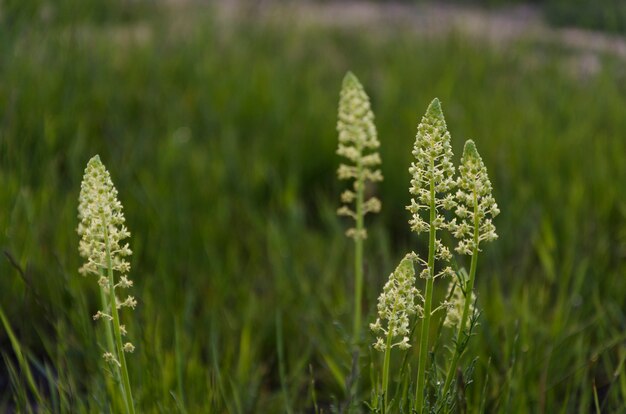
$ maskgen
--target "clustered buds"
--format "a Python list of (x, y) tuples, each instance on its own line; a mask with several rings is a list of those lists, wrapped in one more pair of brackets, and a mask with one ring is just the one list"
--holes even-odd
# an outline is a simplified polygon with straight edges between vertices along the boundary
[[(130, 233), (124, 224), (125, 220), (121, 204), (117, 198), (117, 192), (108, 172), (97, 154), (88, 162), (81, 185), (78, 212), (79, 223), (77, 231), (81, 239), (79, 243), (79, 253), (86, 261), (79, 270), (82, 275), (92, 274), (98, 277), (98, 284), (105, 293), (109, 294), (111, 290), (133, 287), (133, 283), (126, 274), (130, 271), (130, 265), (127, 259), (132, 253), (128, 243), (122, 242), (129, 237)], [(134, 309), (138, 303), (133, 296), (127, 296), (125, 300), (116, 299), (115, 304), (116, 309), (123, 307)], [(108, 303), (108, 309), (98, 310), (92, 319), (110, 322), (113, 318), (111, 314), (111, 305)], [(120, 275), (116, 284), (107, 275), (109, 267)], [(108, 352), (104, 354), (105, 360), (119, 364), (113, 353)], [(128, 342), (122, 349), (130, 353), (135, 348)]]
[(449, 227), (455, 237), (460, 240), (456, 249), (460, 254), (472, 255), (474, 250), (479, 250), (475, 240), (479, 244), (483, 241), (493, 241), (498, 237), (492, 219), (499, 214), (499, 209), (492, 195), (492, 186), (488, 176), (486, 168), (472, 140), (468, 140), (465, 144), (457, 184), (458, 189), (456, 195), (457, 204), (455, 213), (459, 220), (458, 225), (455, 218)]
[(102, 356), (104, 360), (108, 363), (121, 367), (121, 365), (120, 363), (114, 355), (110, 352), (104, 352)]
[[(458, 274), (444, 263), (452, 260), (452, 253), (439, 236), (444, 229), (460, 240), (455, 249), (460, 254), (477, 254), (480, 242), (497, 239), (492, 219), (500, 212), (491, 193), (492, 189), (486, 169), (472, 140), (466, 142), (457, 177), (452, 158), (451, 139), (439, 101), (436, 97), (430, 104), (418, 127), (412, 153), (414, 160), (409, 167), (411, 202), (406, 208), (412, 214), (409, 223), (411, 230), (419, 234), (426, 232), (429, 236), (428, 262), (413, 253), (406, 255), (387, 281), (378, 300), (378, 318), (369, 326), (376, 335), (375, 349), (386, 353), (383, 368), (383, 393), (385, 400), (388, 386), (389, 352), (394, 346), (404, 350), (410, 348), (410, 316), (415, 315), (423, 319), (420, 343), (417, 383), (415, 390), (416, 412), (421, 412), (424, 407), (425, 384), (430, 323), (431, 315), (440, 310), (445, 310), (444, 326), (458, 329), (457, 344), (445, 381), (442, 394), (447, 398), (447, 391), (456, 372), (456, 367), (464, 346), (460, 341), (462, 332), (469, 329), (476, 320), (475, 302), (476, 296), (473, 290), (476, 270), (476, 256), (472, 257), (470, 275), (461, 270)], [(447, 299), (433, 310), (432, 306), (434, 281), (441, 276), (451, 278)], [(420, 267), (419, 277), (426, 280), (426, 298), (422, 297), (416, 287), (415, 264)], [(361, 153), (340, 145), (339, 153), (357, 161)], [(341, 166), (339, 176), (356, 177), (356, 170)], [(351, 202), (355, 196), (352, 191), (341, 197), (346, 202)], [(348, 77), (345, 78), (342, 99), (347, 92)], [(369, 105), (361, 104), (361, 112), (369, 113)], [(340, 117), (339, 130), (348, 130)], [(344, 213), (358, 218), (347, 206)], [(362, 138), (367, 135), (360, 130)]]
[[(457, 328), (461, 321), (466, 299), (466, 295), (467, 277), (463, 277), (461, 272), (461, 280), (451, 280), (448, 290), (447, 297), (449, 298), (446, 303), (447, 311), (444, 321), (444, 326), (451, 328)], [(476, 294), (472, 291), (470, 296), (469, 311), (470, 315), (474, 314), (475, 310)], [(466, 325), (463, 329), (467, 329), (471, 319), (467, 318)]]
[(455, 169), (451, 160), (453, 155), (450, 143), (450, 135), (448, 131), (439, 100), (435, 98), (429, 106), (419, 125), (414, 146), (412, 153), (415, 159), (409, 169), (412, 178), (410, 184), (411, 204), (406, 208), (413, 214), (409, 223), (413, 232), (419, 233), (430, 231), (430, 222), (424, 219), (433, 205), (435, 210), (435, 217), (432, 224), (436, 230), (448, 228), (448, 221), (440, 210), (452, 210), (457, 205), (451, 192), (456, 184), (454, 177)]
[(378, 299), (378, 318), (370, 327), (373, 332), (379, 335), (374, 345), (377, 350), (384, 352), (387, 346), (386, 339), (390, 334), (392, 339), (391, 348), (396, 346), (402, 349), (407, 349), (411, 346), (409, 342), (409, 322), (410, 316), (421, 313), (423, 308), (417, 303), (423, 299), (415, 285), (415, 277), (414, 262), (417, 258), (414, 252), (405, 256), (395, 270), (389, 277)]
[[(377, 150), (380, 145), (374, 121), (374, 115), (371, 109), (369, 99), (358, 79), (349, 71), (344, 78), (340, 95), (337, 129), (339, 134), (337, 154), (345, 158), (348, 162), (340, 164), (337, 172), (340, 180), (354, 180), (352, 190), (346, 190), (341, 195), (341, 200), (344, 205), (336, 211), (340, 215), (352, 217), (355, 221), (368, 213), (375, 213), (380, 211), (381, 205), (380, 201), (374, 197), (362, 202), (361, 212), (357, 206), (356, 212), (351, 206), (364, 193), (366, 182), (378, 182), (383, 180), (382, 171), (377, 167), (382, 163)], [(350, 237), (357, 239), (363, 239), (367, 237), (366, 230), (351, 228), (345, 233)]]
[[(84, 275), (91, 273), (99, 277), (101, 286), (108, 288), (108, 279), (100, 277), (108, 266), (107, 259), (107, 243), (113, 270), (125, 275), (130, 271), (130, 264), (125, 258), (132, 254), (128, 243), (122, 244), (122, 241), (129, 237), (130, 233), (124, 224), (125, 220), (122, 210), (122, 206), (117, 197), (117, 192), (111, 180), (109, 173), (101, 162), (98, 155), (89, 161), (84, 174), (79, 197), (78, 217), (80, 221), (77, 231), (81, 239), (79, 243), (79, 254), (87, 260), (78, 271)], [(122, 276), (125, 284), (130, 283), (126, 276)]]

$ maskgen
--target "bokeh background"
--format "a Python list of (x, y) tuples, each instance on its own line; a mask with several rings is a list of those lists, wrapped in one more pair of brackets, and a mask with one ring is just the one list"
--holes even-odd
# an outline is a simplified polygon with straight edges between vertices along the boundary
[[(417, 124), (431, 98), (440, 97), (458, 159), (465, 139), (474, 138), (487, 166), (502, 213), (495, 222), (501, 239), (484, 247), (476, 283), (482, 318), (469, 352), (477, 358), (472, 383), (466, 386), (467, 411), (552, 413), (623, 412), (626, 396), (626, 4), (618, 0), (474, 1), (442, 2), (107, 0), (1, 0), (0, 5), (0, 289), (0, 306), (16, 336), (11, 343), (5, 323), (0, 329), (0, 411), (8, 413), (35, 402), (23, 364), (29, 365), (35, 384), (54, 412), (105, 412), (111, 410), (104, 387), (97, 326), (90, 317), (98, 308), (97, 283), (78, 275), (77, 200), (84, 166), (97, 153), (113, 175), (131, 232), (133, 293), (140, 303), (136, 311), (122, 316), (137, 350), (129, 362), (139, 412), (213, 412), (260, 413), (333, 411), (349, 405), (347, 388), (355, 379), (349, 343), (352, 305), (352, 243), (342, 234), (349, 224), (334, 214), (345, 183), (336, 181), (336, 110), (341, 79), (349, 69), (359, 77), (371, 98), (380, 137), (385, 180), (374, 189), (383, 202), (382, 213), (367, 219), (365, 321), (373, 320), (376, 297), (387, 276), (407, 250), (425, 251), (425, 242), (408, 230), (408, 168)], [(368, 399), (371, 334), (363, 333), (358, 400)]]

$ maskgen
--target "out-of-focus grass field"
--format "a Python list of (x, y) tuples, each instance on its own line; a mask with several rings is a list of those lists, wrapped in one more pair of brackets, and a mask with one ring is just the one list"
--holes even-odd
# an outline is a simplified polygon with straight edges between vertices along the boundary
[[(495, 222), (501, 239), (485, 247), (476, 281), (482, 320), (468, 352), (478, 357), (472, 382), (466, 390), (469, 412), (477, 410), (483, 399), (489, 413), (586, 413), (593, 410), (594, 386), (603, 412), (623, 412), (626, 394), (626, 72), (623, 59), (599, 54), (599, 70), (591, 74), (572, 70), (579, 53), (551, 44), (520, 40), (495, 48), (460, 35), (422, 37), (399, 28), (346, 29), (260, 22), (255, 20), (216, 21), (211, 7), (142, 7), (50, 23), (38, 16), (35, 25), (24, 16), (0, 27), (0, 247), (0, 305), (13, 328), (45, 399), (54, 412), (105, 412), (110, 410), (104, 387), (98, 325), (90, 318), (99, 306), (96, 280), (78, 276), (77, 200), (84, 166), (91, 156), (98, 153), (113, 176), (131, 233), (133, 293), (140, 303), (136, 311), (122, 316), (137, 350), (128, 359), (138, 412), (209, 412), (258, 413), (313, 412), (315, 403), (327, 412), (345, 402), (345, 383), (351, 371), (352, 243), (342, 234), (348, 224), (334, 215), (342, 185), (336, 179), (336, 110), (341, 79), (348, 69), (358, 75), (370, 95), (379, 131), (385, 179), (376, 190), (383, 203), (382, 214), (367, 219), (371, 234), (366, 244), (366, 322), (374, 320), (375, 300), (384, 281), (407, 250), (425, 251), (408, 228), (408, 170), (417, 123), (433, 96), (441, 98), (458, 161), (464, 139), (473, 137), (487, 166), (502, 213)], [(4, 327), (0, 331), (0, 411), (5, 412), (33, 400)], [(372, 336), (366, 330), (361, 346), (359, 400), (369, 399)]]

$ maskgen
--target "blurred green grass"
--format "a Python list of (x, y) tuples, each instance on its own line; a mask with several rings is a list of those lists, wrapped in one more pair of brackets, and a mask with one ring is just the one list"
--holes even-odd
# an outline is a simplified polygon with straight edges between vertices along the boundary
[[(626, 353), (626, 277), (625, 117), (626, 87), (623, 61), (600, 55), (601, 69), (595, 75), (576, 72), (577, 53), (551, 45), (520, 41), (498, 50), (454, 34), (444, 38), (420, 38), (409, 32), (361, 31), (266, 24), (248, 20), (228, 25), (215, 21), (211, 9), (147, 9), (144, 14), (49, 25), (25, 25), (0, 29), (0, 243), (6, 257), (0, 260), (0, 304), (30, 359), (39, 385), (56, 384), (61, 390), (45, 394), (57, 410), (107, 411), (95, 326), (90, 317), (98, 307), (95, 282), (78, 276), (76, 206), (82, 171), (90, 156), (99, 153), (118, 188), (132, 235), (134, 292), (141, 306), (124, 321), (137, 348), (129, 363), (140, 411), (283, 412), (287, 399), (298, 413), (312, 408), (310, 383), (314, 379), (318, 403), (325, 408), (341, 404), (350, 367), (351, 244), (342, 234), (346, 224), (335, 216), (341, 185), (335, 180), (336, 108), (341, 79), (347, 70), (355, 71), (369, 92), (377, 118), (385, 179), (376, 189), (383, 203), (383, 214), (369, 220), (371, 236), (367, 244), (366, 305), (372, 319), (376, 296), (385, 278), (407, 249), (424, 250), (407, 229), (408, 169), (416, 124), (433, 96), (441, 98), (457, 155), (466, 137), (475, 139), (491, 175), (502, 212), (496, 223), (501, 240), (486, 247), (477, 279), (482, 320), (471, 350), (478, 358), (473, 384), (466, 390), (471, 410), (479, 405), (484, 387), (489, 411), (500, 412), (589, 412), (595, 383), (606, 410), (618, 410), (626, 396), (618, 368)], [(0, 369), (0, 408), (23, 404), (29, 393), (11, 392), (10, 367), (17, 366), (8, 336), (1, 332), (0, 347), (5, 363)], [(361, 398), (366, 399), (369, 335), (363, 339)], [(283, 342), (284, 359), (279, 357), (277, 341)]]

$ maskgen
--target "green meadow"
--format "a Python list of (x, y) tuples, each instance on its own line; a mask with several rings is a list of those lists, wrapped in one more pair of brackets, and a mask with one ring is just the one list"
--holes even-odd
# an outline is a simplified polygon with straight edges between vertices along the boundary
[[(297, 413), (366, 412), (380, 356), (371, 346), (376, 336), (366, 327), (376, 319), (376, 300), (389, 274), (407, 251), (426, 252), (426, 240), (410, 232), (408, 211), (411, 152), (419, 119), (434, 96), (440, 98), (458, 163), (466, 138), (475, 140), (488, 170), (501, 214), (494, 219), (500, 239), (482, 247), (475, 289), (481, 314), (462, 364), (474, 366), (471, 377), (462, 378), (463, 397), (458, 412), (537, 413), (621, 413), (626, 405), (626, 75), (624, 59), (608, 52), (586, 52), (541, 39), (516, 38), (497, 44), (455, 32), (425, 35), (408, 27), (302, 24), (252, 18), (218, 19), (210, 5), (159, 6), (142, 3), (140, 7), (51, 19), (6, 11), (0, 31), (0, 297), (0, 412), (121, 412), (121, 399), (107, 391), (107, 367), (102, 358), (103, 333), (92, 317), (100, 305), (96, 278), (79, 276), (77, 205), (86, 162), (97, 153), (117, 186), (130, 232), (132, 293), (139, 303), (135, 312), (121, 311), (135, 350), (127, 359), (137, 413)], [(348, 70), (356, 74), (369, 94), (376, 118), (384, 180), (368, 189), (382, 201), (382, 212), (365, 218), (369, 236), (365, 244), (363, 324), (357, 353), (351, 346), (354, 278), (353, 242), (343, 234), (351, 223), (336, 214), (345, 182), (337, 181), (337, 107), (342, 78)], [(594, 55), (593, 71), (584, 66), (589, 53)], [(439, 285), (434, 296), (440, 299), (447, 292)]]

